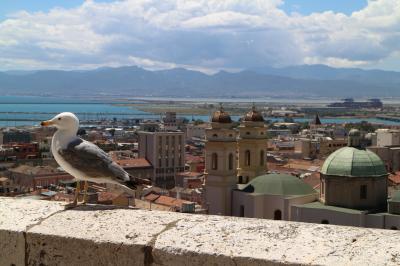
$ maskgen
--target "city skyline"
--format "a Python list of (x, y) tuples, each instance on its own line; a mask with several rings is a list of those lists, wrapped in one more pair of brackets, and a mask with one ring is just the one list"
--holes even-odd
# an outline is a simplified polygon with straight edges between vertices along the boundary
[(290, 65), (313, 64), (323, 64), (335, 67), (357, 67), (400, 71), (398, 62), (400, 51), (398, 44), (400, 22), (398, 18), (400, 3), (392, 0), (364, 1), (331, 1), (323, 3), (315, 1), (308, 2), (292, 0), (283, 1), (275, 0), (253, 1), (166, 1), (161, 4), (155, 1), (75, 1), (43, 1), (33, 4), (28, 1), (5, 1), (0, 8), (0, 56), (1, 70), (62, 69), (89, 69), (106, 66), (136, 65), (149, 69), (164, 69), (182, 67), (210, 73), (221, 69), (235, 71), (254, 67), (269, 66), (281, 67)]

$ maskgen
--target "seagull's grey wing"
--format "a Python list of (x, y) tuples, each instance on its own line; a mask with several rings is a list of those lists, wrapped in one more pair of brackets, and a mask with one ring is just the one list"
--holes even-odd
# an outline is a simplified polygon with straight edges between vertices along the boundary
[(79, 138), (69, 143), (66, 149), (61, 149), (57, 152), (62, 156), (64, 160), (72, 166), (72, 167), (77, 169), (89, 177), (96, 178), (105, 178), (109, 177), (117, 181), (129, 181), (129, 177), (128, 173), (124, 170), (119, 165), (112, 161), (108, 154), (98, 147), (92, 143)]

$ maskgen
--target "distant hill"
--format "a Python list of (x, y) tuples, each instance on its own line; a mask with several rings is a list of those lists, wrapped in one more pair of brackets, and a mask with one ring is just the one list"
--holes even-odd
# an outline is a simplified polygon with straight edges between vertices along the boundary
[(263, 67), (248, 69), (261, 74), (274, 75), (299, 79), (324, 80), (343, 80), (354, 81), (367, 84), (376, 84), (381, 85), (385, 84), (390, 85), (400, 85), (400, 72), (379, 70), (366, 70), (355, 68), (334, 68), (324, 65), (301, 65), (299, 66), (292, 66), (281, 68)]
[(60, 71), (56, 70), (26, 71), (16, 71), (0, 72), (0, 93), (19, 95), (23, 94), (36, 95), (89, 95), (152, 96), (191, 96), (195, 97), (202, 96), (266, 96), (307, 97), (311, 96), (332, 97), (377, 97), (400, 96), (400, 72), (373, 70), (364, 70), (353, 68), (333, 68), (322, 65), (304, 65), (281, 68), (264, 67), (251, 69), (236, 73), (222, 71), (212, 75), (207, 75), (201, 72), (193, 71), (180, 68), (156, 71), (149, 71), (135, 66), (114, 68), (102, 68), (85, 71)]

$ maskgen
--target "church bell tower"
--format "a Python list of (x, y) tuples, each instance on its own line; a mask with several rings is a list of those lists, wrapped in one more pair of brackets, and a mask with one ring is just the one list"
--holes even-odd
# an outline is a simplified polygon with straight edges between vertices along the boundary
[(238, 169), (237, 175), (239, 184), (243, 184), (247, 183), (254, 178), (267, 172), (266, 158), (267, 140), (267, 131), (262, 114), (253, 105), (252, 110), (243, 117), (241, 124), (239, 127), (238, 146)]
[(232, 127), (232, 122), (230, 116), (221, 106), (219, 110), (214, 113), (211, 120), (211, 127), (206, 129), (205, 158), (205, 200), (208, 208), (209, 214), (231, 215), (231, 209), (232, 191), (236, 186), (237, 177), (236, 176), (236, 132)]

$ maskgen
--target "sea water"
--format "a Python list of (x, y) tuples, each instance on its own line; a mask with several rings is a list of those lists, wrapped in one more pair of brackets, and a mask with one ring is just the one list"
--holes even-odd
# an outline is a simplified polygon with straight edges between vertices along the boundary
[[(86, 121), (91, 120), (114, 119), (160, 119), (160, 114), (149, 113), (138, 110), (132, 107), (118, 105), (122, 102), (99, 100), (91, 100), (68, 98), (45, 97), (29, 96), (0, 96), (0, 126), (11, 126), (34, 125), (38, 125), (40, 121), (46, 120), (61, 112), (73, 112), (82, 120)], [(339, 124), (346, 123), (357, 123), (363, 121), (367, 121), (373, 123), (391, 125), (399, 125), (400, 123), (391, 121), (381, 120), (373, 118), (322, 118), (321, 123), (335, 123)], [(209, 116), (205, 115), (177, 115), (180, 117), (184, 117), (190, 120), (200, 119), (204, 121), (209, 121)], [(311, 118), (295, 118), (294, 122), (306, 122), (311, 120)], [(272, 121), (282, 121), (282, 118), (267, 117), (264, 119)], [(232, 119), (236, 121), (241, 117), (232, 115)]]

